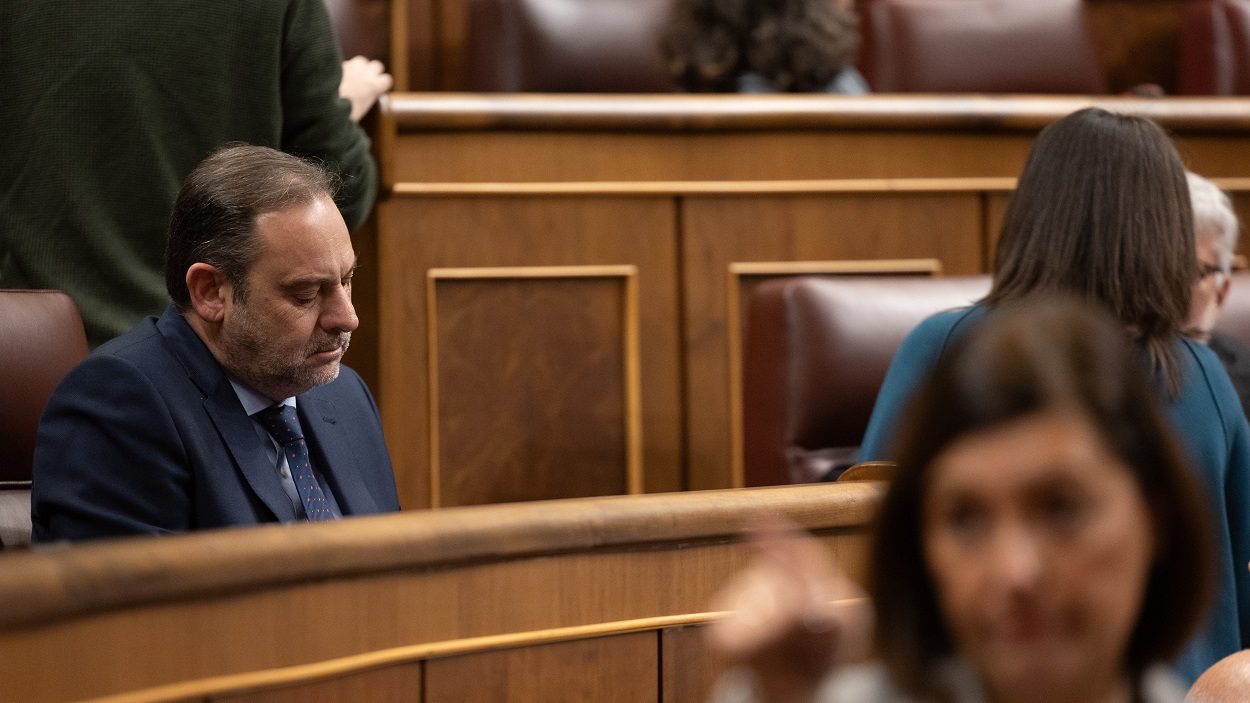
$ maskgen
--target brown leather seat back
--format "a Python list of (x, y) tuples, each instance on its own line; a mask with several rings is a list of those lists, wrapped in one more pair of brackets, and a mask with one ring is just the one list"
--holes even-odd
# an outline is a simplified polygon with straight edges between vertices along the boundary
[(1250, 272), (1233, 273), (1230, 291), (1216, 326), (1218, 330), (1229, 334), (1250, 347)]
[(468, 90), (495, 92), (671, 92), (673, 84), (664, 67), (659, 47), (672, 0), (474, 0), (470, 8), (465, 58)]
[(1180, 59), (1180, 93), (1188, 95), (1250, 95), (1250, 0), (1192, 0), (1185, 5), (1181, 36)]
[(749, 304), (744, 353), (744, 464), (747, 486), (813, 481), (837, 463), (848, 460), (860, 443), (888, 365), (904, 337), (927, 316), (943, 310), (965, 306), (989, 293), (990, 276), (938, 278), (893, 276), (801, 277), (759, 285)]
[(867, 7), (862, 68), (875, 92), (946, 92), (1099, 94), (1107, 91), (1106, 78), (1088, 31), (1081, 0), (873, 0)]
[(0, 290), (0, 449), (0, 482), (26, 482), (30, 480), (37, 425), (48, 398), (66, 373), (87, 356), (88, 350), (82, 322), (75, 304), (66, 294), (54, 291)]
[(329, 16), (344, 57), (349, 58), (360, 55), (381, 61), (390, 66), (390, 2), (386, 0), (325, 0)]

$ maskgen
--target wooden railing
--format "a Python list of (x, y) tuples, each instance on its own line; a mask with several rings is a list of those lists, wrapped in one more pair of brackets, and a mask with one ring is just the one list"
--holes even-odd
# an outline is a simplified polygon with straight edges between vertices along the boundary
[(708, 611), (711, 594), (745, 561), (736, 538), (745, 523), (766, 512), (783, 514), (819, 535), (852, 575), (861, 576), (869, 524), (881, 491), (878, 484), (829, 485), (602, 498), (479, 507), (108, 542), (0, 555), (0, 676), (5, 700), (35, 702), (103, 698), (119, 701), (278, 700), (298, 689), (307, 701), (351, 693), (350, 700), (430, 701), (491, 700), (506, 686), (509, 700), (549, 700), (554, 686), (582, 686), (588, 701), (654, 700), (659, 690), (704, 691), (716, 670), (716, 659), (704, 652), (695, 627), (719, 616)]

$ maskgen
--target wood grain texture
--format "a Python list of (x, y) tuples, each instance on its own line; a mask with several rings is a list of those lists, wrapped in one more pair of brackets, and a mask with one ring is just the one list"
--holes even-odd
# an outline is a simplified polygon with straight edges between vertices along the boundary
[(1154, 118), (1173, 134), (1191, 169), (1213, 176), (1238, 175), (1250, 151), (1243, 136), (1250, 125), (1250, 98), (1172, 98), (1155, 100), (1109, 97), (1096, 100), (1067, 96), (688, 96), (541, 96), (445, 94), (395, 94), (384, 106), (384, 119), (393, 135), (393, 168), (383, 170), (386, 187), (400, 183), (762, 180), (931, 177), (1016, 177), (1022, 167), (1033, 137), (1044, 126), (1075, 110), (1091, 105)]
[[(868, 523), (881, 493), (879, 485), (851, 484), (590, 499), (453, 509), (346, 520), (339, 523), (259, 527), (152, 539), (135, 539), (0, 557), (0, 671), (7, 697), (32, 702), (77, 699), (231, 675), (300, 666), (426, 643), (703, 612), (716, 588), (745, 563), (748, 553), (732, 537), (751, 516), (776, 511), (815, 531), (854, 578), (862, 578)], [(289, 686), (313, 682), (297, 677), (284, 679)], [(47, 662), (57, 662), (57, 676), (47, 676)], [(148, 696), (130, 700), (172, 700)]]
[(580, 703), (584, 701), (618, 701), (622, 703), (649, 703), (658, 701), (659, 666), (656, 633), (648, 632), (621, 636), (499, 651), (430, 661), (427, 665), (428, 675), (425, 703), (459, 703), (463, 701), (497, 701), (509, 703)]
[(629, 486), (630, 455), (628, 390), (626, 376), (631, 320), (627, 320), (630, 275), (549, 278), (520, 275), (515, 277), (434, 279), (431, 328), (437, 325), (437, 354), (430, 364), (437, 376), (437, 397), (431, 407), (436, 417), (437, 452), (431, 459), (439, 487), (437, 506), (451, 506), (627, 493)]
[(870, 129), (877, 130), (957, 131), (979, 133), (1022, 131), (1034, 132), (1069, 113), (1090, 106), (1150, 117), (1169, 129), (1180, 131), (1244, 131), (1250, 124), (1250, 100), (1243, 98), (1174, 97), (1148, 100), (1116, 96), (1025, 95), (1021, 96), (894, 94), (858, 96), (815, 95), (523, 95), (455, 93), (395, 93), (390, 103), (401, 132), (468, 130), (472, 131), (549, 129), (599, 131), (641, 130), (679, 132)]
[(581, 131), (554, 126), (521, 131), (497, 130), (400, 132), (395, 141), (394, 167), (384, 184), (389, 187), (398, 183), (660, 181), (694, 181), (876, 178), (1015, 177), (1023, 165), (1033, 134), (1013, 132), (982, 134), (938, 130), (916, 131), (842, 129), (679, 132), (664, 130)]
[(427, 323), (426, 271), (437, 268), (476, 267), (628, 265), (637, 268), (638, 333), (642, 443), (643, 489), (651, 492), (682, 488), (682, 460), (676, 215), (673, 200), (656, 197), (624, 198), (590, 197), (480, 197), (456, 198), (393, 197), (379, 205), (380, 298), (379, 309), (381, 410), (404, 507), (430, 506)]
[(373, 703), (409, 703), (422, 700), (423, 682), (422, 676), (423, 662), (414, 662), (358, 672), (333, 678), (267, 690), (208, 698), (214, 703), (306, 703), (313, 701), (320, 703), (355, 703), (366, 701)]
[(689, 197), (682, 200), (682, 233), (686, 356), (687, 468), (690, 489), (730, 485), (733, 453), (728, 323), (730, 265), (736, 262), (823, 261), (925, 258), (939, 259), (946, 274), (958, 275), (984, 272), (981, 241), (982, 199), (978, 194), (910, 194), (744, 197)]
[(661, 631), (661, 646), (662, 700), (666, 703), (674, 703), (707, 701), (714, 682), (727, 666), (727, 662), (708, 646), (705, 626), (690, 626), (679, 628), (671, 628)]
[(360, 323), (358, 329), (352, 334), (351, 343), (343, 362), (359, 373), (376, 397), (379, 391), (378, 378), (378, 312), (376, 211), (352, 234), (352, 243), (357, 255), (357, 267), (352, 279), (352, 300)]

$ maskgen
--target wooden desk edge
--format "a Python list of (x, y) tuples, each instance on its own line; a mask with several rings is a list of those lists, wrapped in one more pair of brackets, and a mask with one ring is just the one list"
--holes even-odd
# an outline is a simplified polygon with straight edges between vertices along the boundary
[(501, 561), (568, 552), (639, 548), (689, 540), (733, 540), (751, 516), (779, 512), (808, 530), (862, 529), (871, 519), (884, 487), (873, 484), (828, 484), (581, 499), (461, 508), (356, 518), (334, 523), (299, 523), (202, 532), (151, 539), (124, 539), (72, 546), (58, 545), (0, 557), (0, 630), (14, 629), (100, 610), (273, 587), (278, 585), (359, 575)]
[(1250, 97), (1189, 97), (1143, 98), (1111, 96), (975, 95), (879, 95), (857, 96), (802, 95), (743, 96), (733, 95), (562, 95), (514, 94), (394, 93), (381, 105), (387, 125), (398, 132), (472, 130), (702, 131), (794, 129), (934, 129), (980, 131), (1035, 131), (1073, 111), (1091, 106), (1153, 118), (1167, 129), (1178, 131), (1244, 131), (1250, 128)]

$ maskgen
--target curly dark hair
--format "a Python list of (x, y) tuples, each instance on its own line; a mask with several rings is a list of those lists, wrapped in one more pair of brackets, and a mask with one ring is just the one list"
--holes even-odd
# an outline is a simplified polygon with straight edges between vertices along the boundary
[(661, 46), (670, 72), (679, 86), (689, 92), (737, 92), (739, 75), (749, 72), (761, 74), (778, 92), (810, 92), (822, 90), (845, 68), (854, 63), (859, 44), (858, 15), (835, 0), (676, 0)]

